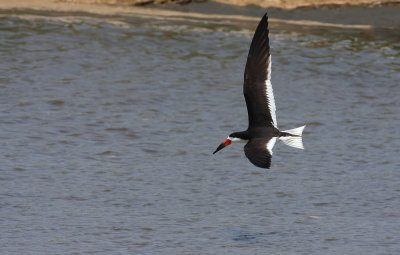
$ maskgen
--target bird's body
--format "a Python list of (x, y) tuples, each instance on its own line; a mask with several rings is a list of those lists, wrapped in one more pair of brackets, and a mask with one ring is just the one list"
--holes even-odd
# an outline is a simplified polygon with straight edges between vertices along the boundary
[(279, 131), (277, 124), (275, 110), (275, 103), (271, 81), (271, 59), (269, 42), (268, 17), (266, 13), (261, 20), (255, 32), (250, 48), (245, 69), (244, 78), (243, 91), (247, 107), (249, 124), (247, 130), (230, 134), (226, 140), (218, 147), (214, 153), (229, 145), (233, 142), (240, 141), (247, 142), (244, 148), (246, 157), (256, 166), (264, 168), (269, 168), (271, 163), (272, 149), (278, 139), (279, 140), (290, 146), (303, 149), (302, 138), (302, 133), (305, 126), (285, 131)]

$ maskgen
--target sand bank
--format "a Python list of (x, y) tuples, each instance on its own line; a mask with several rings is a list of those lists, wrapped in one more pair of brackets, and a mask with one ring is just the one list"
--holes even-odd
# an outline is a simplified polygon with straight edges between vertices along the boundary
[[(73, 13), (79, 13), (79, 15), (99, 15), (128, 17), (133, 15), (147, 18), (166, 19), (187, 19), (208, 21), (212, 20), (222, 23), (229, 23), (236, 22), (254, 24), (258, 22), (260, 16), (265, 12), (265, 8), (253, 5), (244, 7), (235, 5), (206, 1), (198, 2), (182, 5), (177, 4), (169, 5), (147, 5), (143, 7), (130, 5), (142, 0), (0, 0), (0, 12), (7, 14), (12, 13), (22, 13), (32, 11), (54, 12), (54, 15), (65, 15)], [(272, 26), (281, 24), (301, 27), (342, 28), (367, 30), (378, 29), (385, 29), (396, 34), (400, 31), (400, 4), (378, 6), (349, 6), (345, 8), (334, 7), (285, 9), (279, 8), (268, 8), (270, 20)], [(257, 1), (261, 3), (274, 3), (278, 6), (283, 7), (285, 2), (307, 3), (309, 7), (316, 2), (344, 2), (376, 4), (386, 2), (400, 2), (398, 1), (378, 1), (354, 0), (350, 1), (340, 0), (336, 1), (326, 0), (311, 0), (295, 1), (272, 0), (270, 1)], [(217, 1), (233, 3), (237, 0), (215, 0)]]
[[(370, 6), (377, 5), (392, 3), (400, 3), (400, 0), (289, 0), (291, 1), (283, 0), (213, 0), (213, 2), (217, 2), (225, 4), (241, 6), (254, 5), (266, 8), (267, 7), (273, 7), (277, 8), (290, 9), (302, 7), (310, 7), (333, 6), (351, 6), (366, 5)], [(181, 4), (197, 2), (210, 2), (206, 0), (60, 0), (56, 2), (82, 3), (91, 4), (97, 3), (108, 4), (131, 5), (161, 4), (172, 4), (176, 3)]]

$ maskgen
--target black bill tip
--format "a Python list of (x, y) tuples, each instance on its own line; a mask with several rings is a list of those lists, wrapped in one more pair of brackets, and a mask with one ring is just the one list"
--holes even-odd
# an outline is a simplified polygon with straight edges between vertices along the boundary
[(221, 143), (213, 153), (214, 154), (221, 150), (222, 149), (227, 146), (225, 143)]

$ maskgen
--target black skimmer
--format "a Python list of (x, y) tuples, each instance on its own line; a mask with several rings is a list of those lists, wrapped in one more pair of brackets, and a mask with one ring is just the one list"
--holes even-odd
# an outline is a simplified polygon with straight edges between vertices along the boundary
[(275, 112), (276, 108), (271, 81), (271, 60), (269, 40), (268, 17), (266, 13), (261, 20), (255, 32), (250, 48), (245, 68), (243, 90), (248, 112), (248, 129), (244, 131), (230, 134), (218, 147), (213, 154), (234, 142), (248, 142), (244, 147), (245, 156), (256, 166), (263, 168), (270, 168), (272, 154), (272, 150), (277, 140), (295, 148), (304, 149), (302, 141), (302, 133), (305, 127), (304, 126), (289, 130), (281, 131), (278, 129)]

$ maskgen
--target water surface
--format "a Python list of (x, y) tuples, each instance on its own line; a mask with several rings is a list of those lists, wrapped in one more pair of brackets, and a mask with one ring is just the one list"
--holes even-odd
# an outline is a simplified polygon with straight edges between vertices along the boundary
[(242, 144), (235, 144), (215, 155), (211, 154), (222, 140), (232, 132), (246, 129), (247, 115), (242, 90), (243, 71), (253, 30), (246, 27), (180, 21), (150, 20), (134, 17), (125, 20), (100, 17), (72, 17), (56, 18), (48, 13), (21, 15), (3, 13), (0, 17), (0, 138), (2, 142), (0, 149), (0, 254), (356, 254), (398, 254), (400, 250), (400, 151), (399, 147), (400, 95), (400, 44), (391, 38), (374, 37), (371, 32), (340, 30), (312, 30), (271, 26), (271, 40), (273, 59), (272, 75), (279, 128), (288, 129), (307, 124), (304, 135), (304, 152), (277, 143), (270, 170), (256, 168), (244, 157)]

